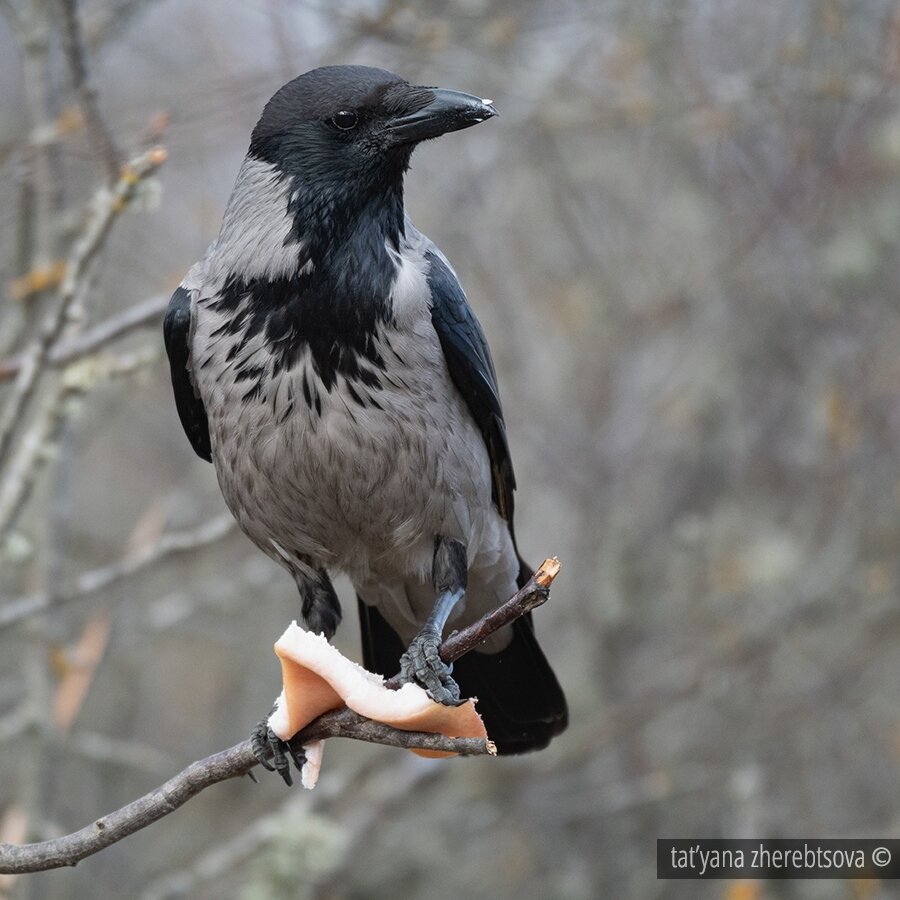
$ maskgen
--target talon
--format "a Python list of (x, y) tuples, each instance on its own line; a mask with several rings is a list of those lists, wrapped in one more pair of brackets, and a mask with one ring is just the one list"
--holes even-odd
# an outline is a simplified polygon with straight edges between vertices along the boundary
[(305, 756), (302, 750), (297, 750), (288, 743), (278, 738), (268, 725), (268, 718), (260, 722), (251, 732), (250, 739), (252, 752), (259, 763), (268, 771), (276, 771), (284, 781), (287, 786), (292, 786), (293, 781), (290, 770), (289, 756), (298, 771), (302, 771), (305, 760)]
[(293, 745), (288, 742), (286, 746), (291, 757), (298, 772), (302, 772), (303, 767), (306, 761), (305, 753), (301, 750), (299, 751), (293, 747)]
[(287, 786), (292, 786), (292, 779), (289, 762), (284, 750), (284, 743), (268, 728), (267, 740), (272, 750), (274, 767)]
[(250, 735), (251, 748), (254, 756), (259, 763), (268, 771), (274, 771), (274, 767), (269, 762), (269, 757), (273, 755), (272, 751), (268, 743), (268, 727), (267, 718), (255, 726)]
[(432, 630), (423, 630), (412, 642), (401, 658), (401, 679), (405, 682), (413, 682), (422, 686), (433, 700), (446, 706), (459, 706), (462, 702), (459, 688), (451, 674), (452, 668), (441, 659), (439, 654), (440, 636)]

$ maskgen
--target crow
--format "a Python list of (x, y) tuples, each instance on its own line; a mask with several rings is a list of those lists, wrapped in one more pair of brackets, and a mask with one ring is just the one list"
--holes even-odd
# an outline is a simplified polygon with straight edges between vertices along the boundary
[[(194, 451), (213, 464), (226, 503), (247, 537), (294, 576), (306, 627), (331, 639), (342, 617), (329, 572), (345, 572), (356, 588), (365, 667), (389, 677), (399, 671), (445, 705), (475, 696), (489, 736), (503, 754), (543, 748), (568, 725), (565, 696), (535, 637), (530, 614), (496, 633), (480, 648), (448, 667), (436, 653), (446, 624), (465, 626), (508, 598), (532, 573), (517, 551), (513, 527), (514, 476), (492, 358), (483, 331), (447, 258), (411, 222), (404, 209), (404, 176), (417, 143), (480, 123), (497, 114), (490, 101), (456, 91), (414, 85), (384, 69), (346, 65), (317, 68), (288, 82), (269, 100), (253, 132), (216, 240), (172, 295), (163, 327), (177, 409)], [(262, 722), (254, 736), (262, 763), (273, 755), (283, 776), (287, 767), (280, 744)]]

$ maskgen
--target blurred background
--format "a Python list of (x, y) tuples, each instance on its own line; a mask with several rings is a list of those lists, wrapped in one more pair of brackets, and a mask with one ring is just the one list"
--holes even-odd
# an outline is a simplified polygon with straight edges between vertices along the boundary
[[(1, 0), (0, 10), (0, 432), (0, 652), (0, 841), (35, 840), (74, 830), (150, 789), (192, 761), (243, 739), (281, 688), (272, 643), (300, 609), (292, 581), (233, 528), (209, 465), (194, 456), (175, 415), (160, 327), (167, 296), (212, 239), (261, 106), (283, 82), (321, 63), (379, 64), (414, 80), (493, 97), (502, 117), (417, 150), (406, 188), (410, 214), (452, 259), (494, 349), (517, 471), (519, 544), (532, 562), (557, 553), (565, 567), (535, 625), (570, 697), (571, 728), (546, 751), (526, 758), (429, 761), (369, 745), (330, 740), (316, 791), (287, 790), (275, 776), (214, 786), (173, 815), (69, 870), (0, 880), (0, 897), (25, 898), (574, 898), (875, 898), (895, 895), (877, 882), (656, 882), (656, 837), (900, 837), (900, 310), (900, 4), (895, 0), (473, 0), (293, 2), (286, 0)], [(75, 285), (60, 282), (85, 233), (85, 209), (124, 160), (159, 143), (169, 154), (95, 246)], [(63, 296), (66, 307), (23, 396), (22, 356), (43, 335)], [(342, 582), (347, 614), (337, 645), (358, 659), (354, 601)]]

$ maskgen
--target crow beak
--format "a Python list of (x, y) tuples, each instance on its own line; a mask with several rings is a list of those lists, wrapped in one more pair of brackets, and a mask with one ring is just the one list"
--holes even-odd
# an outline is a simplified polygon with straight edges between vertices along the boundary
[(457, 91), (434, 88), (428, 88), (434, 98), (428, 104), (413, 112), (392, 119), (387, 125), (387, 130), (393, 141), (399, 144), (412, 143), (436, 137), (454, 131), (463, 129), (482, 122), (498, 114), (491, 101)]

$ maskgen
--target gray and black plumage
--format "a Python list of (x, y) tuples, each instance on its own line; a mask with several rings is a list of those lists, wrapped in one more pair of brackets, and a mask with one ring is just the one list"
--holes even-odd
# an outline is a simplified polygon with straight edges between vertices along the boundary
[(484, 121), (496, 113), (488, 101), (457, 92), (414, 86), (384, 70), (352, 65), (316, 69), (284, 85), (269, 102), (254, 130), (217, 238), (173, 295), (164, 325), (178, 414), (197, 454), (213, 462), (225, 500), (246, 535), (292, 573), (301, 594), (303, 618), (310, 629), (332, 636), (342, 615), (328, 572), (346, 571), (357, 590), (365, 666), (387, 676), (401, 669), (444, 703), (475, 695), (489, 734), (503, 754), (541, 748), (567, 725), (565, 697), (536, 640), (530, 615), (492, 636), (482, 649), (457, 661), (452, 677), (435, 652), (445, 625), (464, 626), (507, 599), (531, 573), (518, 556), (513, 531), (513, 474), (494, 366), (484, 334), (447, 259), (410, 221), (404, 211), (403, 178), (416, 143)]

